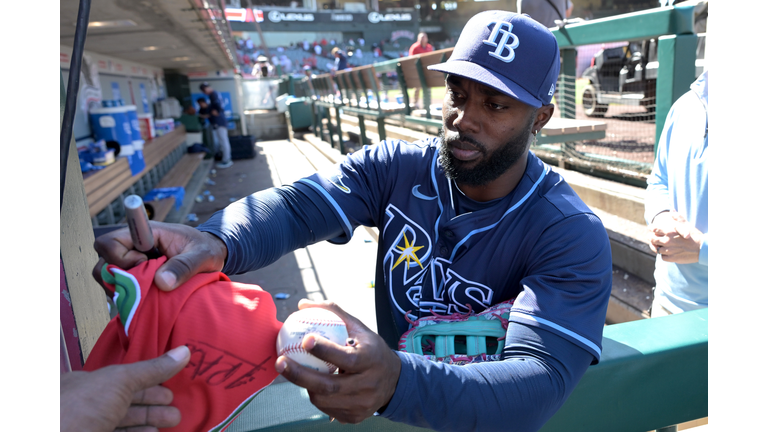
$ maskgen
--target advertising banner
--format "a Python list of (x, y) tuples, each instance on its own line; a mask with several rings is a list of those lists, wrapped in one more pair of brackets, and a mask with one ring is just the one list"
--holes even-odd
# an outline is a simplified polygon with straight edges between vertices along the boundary
[(261, 22), (261, 29), (267, 31), (283, 30), (285, 24), (321, 24), (352, 23), (365, 25), (402, 24), (410, 24), (417, 21), (418, 15), (414, 12), (378, 12), (374, 11), (361, 13), (357, 12), (336, 11), (332, 12), (292, 12), (275, 10), (267, 11), (253, 8), (253, 13), (249, 13), (248, 9), (226, 8), (227, 19), (232, 23), (234, 31), (248, 31), (242, 26), (238, 26), (237, 23), (251, 23), (255, 21)]

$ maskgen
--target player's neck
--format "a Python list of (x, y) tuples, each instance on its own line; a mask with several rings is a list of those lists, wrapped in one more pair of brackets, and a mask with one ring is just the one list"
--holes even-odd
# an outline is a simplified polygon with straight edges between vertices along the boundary
[(457, 183), (456, 185), (464, 195), (473, 200), (479, 202), (485, 202), (504, 197), (513, 191), (519, 183), (526, 170), (527, 164), (527, 154), (524, 154), (520, 159), (505, 172), (501, 176), (485, 185), (479, 186), (473, 186)]

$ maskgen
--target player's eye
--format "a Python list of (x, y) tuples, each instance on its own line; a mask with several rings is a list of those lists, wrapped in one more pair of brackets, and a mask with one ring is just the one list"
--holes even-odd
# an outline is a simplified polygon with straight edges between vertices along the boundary
[(498, 111), (504, 110), (507, 107), (503, 105), (490, 102), (486, 104), (491, 110)]
[(462, 94), (457, 92), (452, 89), (448, 88), (446, 92), (446, 96), (452, 101), (456, 102), (461, 100), (465, 97)]

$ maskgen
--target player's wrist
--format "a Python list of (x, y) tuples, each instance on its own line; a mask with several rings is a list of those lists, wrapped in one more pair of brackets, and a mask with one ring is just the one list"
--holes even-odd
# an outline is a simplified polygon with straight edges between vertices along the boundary
[(220, 262), (222, 270), (226, 264), (228, 256), (228, 249), (226, 243), (219, 237), (207, 231), (203, 231), (204, 236), (208, 239), (208, 243), (212, 251), (212, 256), (216, 257), (217, 261), (221, 261)]
[(402, 367), (402, 361), (398, 352), (394, 350), (390, 350), (392, 361), (388, 363), (390, 366), (386, 376), (388, 380), (387, 391), (385, 392), (386, 396), (386, 401), (373, 415), (381, 415), (386, 411), (395, 395), (399, 384)]

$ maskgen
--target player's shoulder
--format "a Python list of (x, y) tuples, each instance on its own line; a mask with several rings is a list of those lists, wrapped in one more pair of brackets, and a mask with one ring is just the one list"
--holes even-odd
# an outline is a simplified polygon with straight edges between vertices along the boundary
[(400, 168), (411, 168), (425, 171), (426, 165), (433, 161), (439, 141), (436, 137), (427, 139), (411, 142), (402, 140), (390, 139), (384, 140), (372, 145), (367, 145), (353, 154), (349, 155), (347, 161), (354, 165), (366, 165), (370, 164), (379, 165), (396, 166)]
[(594, 213), (583, 201), (563, 177), (550, 166), (534, 155), (535, 167), (534, 172), (540, 172), (542, 177), (541, 186), (539, 190), (540, 201), (543, 207), (549, 210), (553, 216), (557, 216), (565, 218), (581, 215), (594, 215)]
[(415, 156), (420, 157), (437, 151), (439, 144), (439, 138), (431, 137), (415, 141), (409, 141), (394, 139), (387, 139), (373, 145), (364, 147), (373, 150), (383, 150), (388, 153), (402, 157), (410, 157)]

